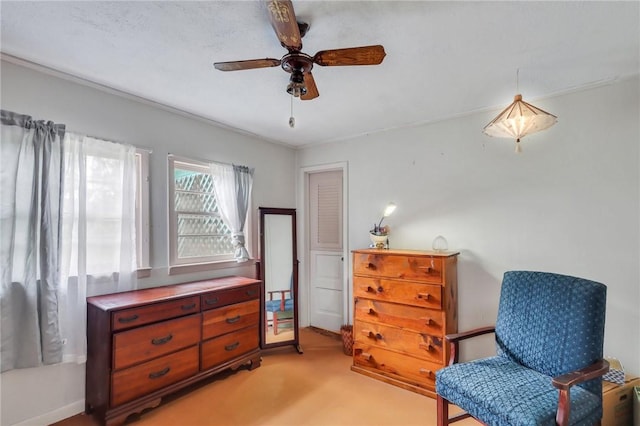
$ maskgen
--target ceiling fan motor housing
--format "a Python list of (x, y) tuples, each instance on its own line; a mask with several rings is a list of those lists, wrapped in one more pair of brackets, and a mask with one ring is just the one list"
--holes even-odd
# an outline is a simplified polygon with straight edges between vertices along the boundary
[(294, 52), (286, 55), (282, 57), (281, 62), (281, 66), (286, 72), (291, 73), (298, 71), (303, 74), (309, 72), (313, 67), (313, 58), (305, 53), (299, 52)]

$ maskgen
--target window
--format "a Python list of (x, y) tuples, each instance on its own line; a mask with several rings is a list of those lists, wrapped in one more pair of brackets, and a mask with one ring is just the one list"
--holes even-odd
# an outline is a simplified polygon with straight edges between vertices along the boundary
[[(68, 247), (63, 258), (64, 264), (69, 266), (69, 277), (84, 273), (94, 276), (105, 276), (122, 271), (122, 255), (137, 261), (130, 266), (135, 270), (149, 271), (149, 212), (148, 151), (67, 132), (65, 140), (65, 159), (63, 248)], [(131, 239), (135, 231), (135, 254)]]
[[(169, 228), (170, 273), (188, 272), (214, 268), (222, 262), (233, 261), (234, 250), (231, 230), (224, 222), (219, 212), (209, 165), (205, 163), (173, 156), (169, 156)], [(248, 222), (245, 229), (252, 229)], [(186, 265), (192, 266), (184, 268), (180, 267)]]

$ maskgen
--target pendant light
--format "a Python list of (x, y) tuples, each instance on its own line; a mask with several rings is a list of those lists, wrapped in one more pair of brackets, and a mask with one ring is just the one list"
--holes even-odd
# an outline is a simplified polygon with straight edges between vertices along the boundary
[[(521, 153), (520, 140), (525, 136), (549, 128), (557, 122), (557, 117), (522, 100), (522, 94), (516, 94), (513, 103), (506, 108), (496, 117), (484, 127), (483, 132), (490, 136), (512, 138), (516, 139), (516, 153)], [(517, 91), (518, 89), (518, 69), (516, 81)]]

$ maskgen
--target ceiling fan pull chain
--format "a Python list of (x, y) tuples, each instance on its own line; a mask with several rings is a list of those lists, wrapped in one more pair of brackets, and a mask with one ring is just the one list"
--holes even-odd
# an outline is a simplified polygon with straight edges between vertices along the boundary
[(290, 96), (291, 100), (291, 111), (289, 120), (289, 124), (290, 128), (294, 128), (295, 126), (295, 119), (293, 115), (293, 100), (294, 96), (292, 95)]

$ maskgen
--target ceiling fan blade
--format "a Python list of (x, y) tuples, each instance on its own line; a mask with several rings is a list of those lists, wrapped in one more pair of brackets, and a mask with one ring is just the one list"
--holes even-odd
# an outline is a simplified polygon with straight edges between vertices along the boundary
[(233, 71), (251, 69), (271, 67), (279, 66), (281, 64), (281, 60), (277, 59), (269, 58), (259, 59), (225, 62), (220, 62), (214, 63), (214, 67), (219, 70), (224, 71)]
[(302, 100), (311, 100), (318, 97), (319, 93), (312, 74), (311, 72), (304, 73), (304, 83), (307, 89), (307, 93), (305, 95), (301, 95), (300, 98)]
[(288, 0), (265, 0), (270, 21), (273, 28), (281, 44), (290, 51), (301, 51), (302, 45), (300, 32), (293, 8), (292, 2)]
[(327, 50), (317, 52), (313, 58), (313, 63), (323, 66), (339, 66), (362, 65), (376, 65), (381, 63), (386, 55), (383, 46), (378, 45), (368, 46), (350, 48)]

